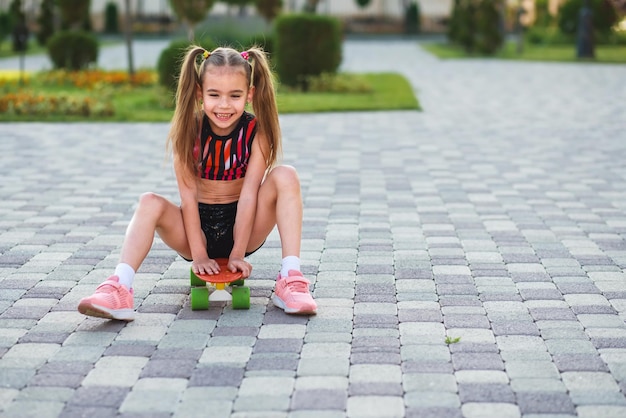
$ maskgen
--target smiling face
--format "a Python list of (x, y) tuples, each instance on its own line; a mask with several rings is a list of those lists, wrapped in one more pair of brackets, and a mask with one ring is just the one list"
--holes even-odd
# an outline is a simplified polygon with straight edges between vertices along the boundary
[(204, 71), (201, 89), (198, 93), (203, 103), (202, 107), (209, 120), (211, 128), (216, 135), (223, 136), (230, 134), (235, 127), (244, 112), (246, 103), (252, 100), (253, 88), (249, 87), (246, 76), (242, 69), (225, 66), (217, 67), (211, 66)]

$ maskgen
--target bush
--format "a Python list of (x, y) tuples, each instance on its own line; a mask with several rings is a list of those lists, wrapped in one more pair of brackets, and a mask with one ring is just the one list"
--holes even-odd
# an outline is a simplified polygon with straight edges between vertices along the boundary
[(118, 11), (117, 4), (112, 2), (107, 2), (105, 10), (105, 23), (104, 32), (110, 34), (115, 34), (119, 32), (118, 15)]
[(609, 34), (606, 40), (606, 44), (611, 45), (622, 46), (626, 46), (626, 32), (622, 31), (614, 31), (610, 34)]
[(263, 50), (269, 54), (273, 51), (273, 38), (271, 34), (255, 34), (251, 35), (232, 31), (223, 31), (207, 37), (207, 39), (211, 39), (213, 44), (224, 47), (230, 47), (240, 51), (246, 50), (253, 46), (257, 46), (263, 48)]
[(460, 35), (461, 13), (462, 13), (460, 0), (454, 0), (453, 6), (448, 23), (447, 30), (446, 34), (449, 42), (454, 43), (458, 43), (460, 40)]
[(272, 51), (273, 47), (273, 40), (271, 36), (258, 35), (249, 37), (242, 37), (232, 38), (229, 43), (224, 36), (221, 38), (221, 42), (217, 43), (212, 39), (208, 38), (192, 42), (185, 40), (176, 40), (171, 42), (166, 49), (161, 52), (157, 63), (158, 83), (174, 93), (177, 87), (177, 83), (180, 72), (180, 67), (182, 63), (186, 49), (192, 44), (196, 44), (210, 51), (214, 49), (218, 46), (228, 46), (240, 50), (244, 50), (254, 46), (260, 46), (268, 53)]
[(421, 12), (419, 4), (414, 1), (412, 1), (407, 8), (405, 14), (405, 29), (406, 33), (412, 34), (416, 34), (420, 32), (421, 28)]
[(45, 46), (50, 38), (54, 33), (54, 0), (42, 0), (40, 7), (40, 13), (37, 19), (39, 26), (39, 30), (36, 35), (37, 40), (40, 46)]
[(476, 38), (475, 40), (476, 30), (477, 8), (472, 0), (461, 0), (459, 4), (459, 10), (456, 19), (458, 19), (457, 37), (458, 37), (457, 41), (463, 48), (467, 52), (473, 52), (475, 48)]
[(448, 31), (448, 37), (451, 42), (458, 44), (468, 53), (478, 52), (482, 54), (491, 55), (498, 51), (504, 42), (503, 29), (499, 10), (500, 0), (455, 0), (454, 7), (451, 18), (450, 27)]
[(96, 37), (87, 32), (81, 31), (62, 31), (53, 35), (48, 42), (47, 46), (49, 56), (55, 68), (59, 69), (78, 70), (85, 69), (91, 64), (97, 62), (99, 47)]
[(549, 0), (536, 0), (535, 5), (535, 15), (536, 15), (535, 19), (534, 26), (547, 27), (551, 26), (553, 23), (553, 18), (549, 10)]
[(268, 55), (271, 60), (273, 54), (275, 50), (275, 44), (273, 35), (269, 34), (259, 34), (248, 37), (248, 41), (243, 44), (243, 49), (247, 49), (253, 46), (261, 47)]
[(291, 86), (302, 86), (306, 91), (306, 77), (336, 72), (341, 62), (341, 32), (339, 20), (331, 17), (305, 13), (305, 14), (282, 15), (275, 20), (276, 36), (275, 40), (276, 56), (274, 62), (281, 82)]
[(532, 26), (525, 31), (525, 38), (530, 44), (537, 45), (571, 45), (575, 42), (574, 35), (567, 35), (560, 32), (558, 28), (552, 27)]
[(76, 25), (90, 26), (90, 23), (85, 22), (86, 19), (89, 20), (89, 13), (91, 0), (56, 0), (56, 3), (61, 13), (62, 25), (63, 28), (71, 28)]
[[(176, 91), (178, 80), (180, 73), (180, 69), (186, 49), (193, 43), (187, 40), (175, 40), (170, 43), (168, 47), (161, 52), (157, 63), (157, 67), (159, 84), (173, 92)], [(208, 39), (192, 42), (210, 51), (216, 48), (214, 43)]]
[(5, 37), (7, 37), (11, 32), (11, 20), (9, 14), (5, 12), (0, 10), (0, 43), (4, 41)]
[(494, 54), (499, 50), (503, 43), (503, 36), (500, 24), (500, 15), (498, 9), (497, 0), (482, 0), (478, 6), (477, 15), (475, 41), (477, 51), (482, 54), (490, 55)]

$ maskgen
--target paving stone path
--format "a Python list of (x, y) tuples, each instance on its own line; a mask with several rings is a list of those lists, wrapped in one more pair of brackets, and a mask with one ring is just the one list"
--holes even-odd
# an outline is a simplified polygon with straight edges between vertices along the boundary
[(503, 62), (494, 60), (438, 61), (411, 42), (347, 41), (344, 51), (344, 69), (355, 71), (400, 71), (411, 80), (425, 111), (283, 115), (285, 161), (299, 168), (305, 204), (302, 259), (320, 308), (317, 317), (288, 317), (269, 302), (281, 251), (276, 231), (253, 257), (252, 306), (247, 312), (216, 305), (207, 311), (190, 311), (187, 264), (158, 240), (138, 275), (135, 288), (136, 320), (128, 324), (84, 317), (75, 310), (77, 302), (110, 274), (116, 263), (126, 226), (140, 193), (152, 190), (178, 200), (172, 169), (164, 154), (165, 123), (1, 124), (0, 147), (0, 417), (300, 417), (484, 417), (505, 418), (626, 417), (626, 187), (626, 139), (623, 126), (626, 66)]

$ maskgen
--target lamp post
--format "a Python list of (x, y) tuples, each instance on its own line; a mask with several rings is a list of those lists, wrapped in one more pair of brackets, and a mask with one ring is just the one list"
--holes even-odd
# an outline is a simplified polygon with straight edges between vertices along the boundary
[(595, 58), (592, 17), (594, 17), (588, 0), (584, 0), (583, 6), (580, 11), (579, 16), (579, 21), (577, 33), (577, 57), (591, 59)]
[(19, 21), (16, 25), (13, 31), (13, 47), (15, 51), (19, 52), (19, 75), (19, 84), (24, 85), (25, 58), (25, 54), (28, 48), (29, 31), (25, 20), (25, 16), (19, 16)]

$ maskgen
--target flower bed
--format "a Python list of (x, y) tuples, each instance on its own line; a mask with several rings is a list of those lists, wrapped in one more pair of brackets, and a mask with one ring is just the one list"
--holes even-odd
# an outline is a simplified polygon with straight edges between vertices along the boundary
[(133, 86), (149, 86), (155, 84), (156, 80), (156, 75), (153, 71), (141, 70), (134, 73), (132, 77), (126, 71), (108, 71), (98, 70), (72, 71), (57, 70), (41, 73), (41, 82), (59, 85), (70, 85), (81, 88), (92, 88), (101, 85), (119, 86), (129, 84)]
[(131, 77), (127, 72), (95, 70), (75, 71), (54, 70), (28, 74), (20, 84), (19, 75), (15, 72), (3, 71), (0, 75), (0, 112), (9, 115), (32, 117), (45, 117), (70, 116), (87, 117), (91, 116), (106, 117), (114, 116), (115, 112), (111, 98), (122, 91), (130, 91), (136, 88), (152, 86), (156, 85), (156, 74), (152, 71), (142, 70), (138, 71)]
[(58, 115), (65, 116), (113, 116), (114, 110), (109, 102), (97, 102), (93, 99), (88, 97), (81, 98), (65, 95), (52, 96), (48, 95), (35, 94), (28, 92), (9, 92), (0, 96), (0, 113), (17, 115), (40, 116), (54, 116)]

